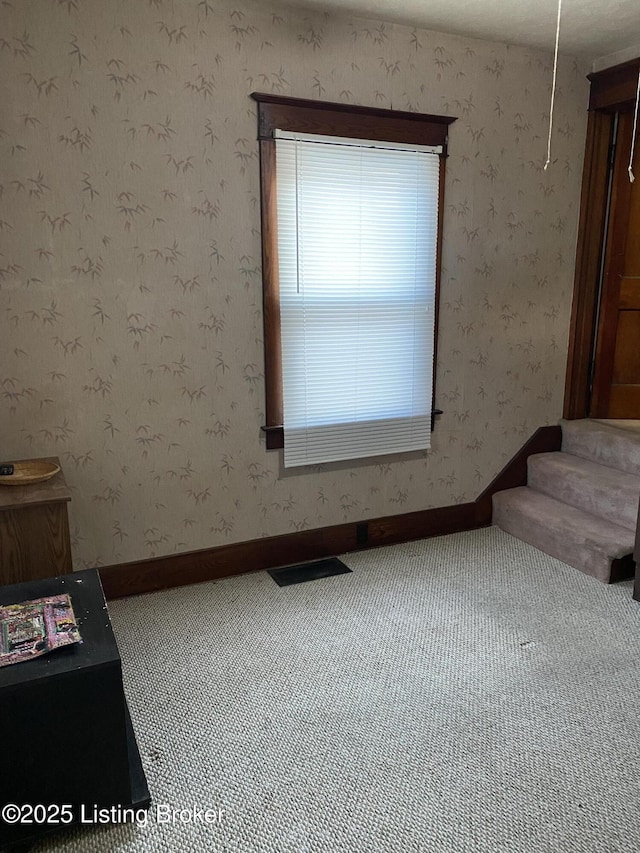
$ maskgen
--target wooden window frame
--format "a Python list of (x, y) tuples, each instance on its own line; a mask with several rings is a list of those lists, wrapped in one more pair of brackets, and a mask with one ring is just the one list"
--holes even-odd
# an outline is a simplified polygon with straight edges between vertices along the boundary
[[(435, 290), (433, 374), (434, 402), (439, 306), (445, 166), (447, 156), (448, 128), (455, 118), (279, 96), (255, 92), (250, 95), (257, 103), (259, 153), (260, 157), (264, 339), (266, 405), (264, 430), (267, 450), (284, 448), (282, 365), (279, 291), (275, 129), (330, 136), (422, 145), (441, 146)], [(434, 415), (441, 412), (433, 408)]]

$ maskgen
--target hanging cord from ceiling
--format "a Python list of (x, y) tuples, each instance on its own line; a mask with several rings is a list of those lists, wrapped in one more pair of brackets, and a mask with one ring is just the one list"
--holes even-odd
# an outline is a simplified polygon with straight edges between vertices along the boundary
[(554, 62), (550, 110), (549, 123), (549, 129), (547, 149), (547, 158), (543, 169), (546, 171), (551, 161), (551, 143), (553, 123), (557, 72), (559, 39), (560, 31), (561, 16), (562, 0), (558, 0), (557, 22), (555, 44)]
[(638, 122), (638, 117), (640, 98), (640, 68), (639, 66), (634, 116), (630, 157), (628, 168), (629, 180), (632, 183), (636, 180), (633, 172), (633, 163), (635, 150), (636, 134)]

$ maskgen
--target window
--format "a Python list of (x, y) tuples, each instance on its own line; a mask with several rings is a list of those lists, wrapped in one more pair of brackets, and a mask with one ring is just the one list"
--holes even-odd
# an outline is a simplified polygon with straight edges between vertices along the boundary
[(449, 118), (306, 101), (257, 94), (261, 159), (267, 447), (285, 447), (285, 467), (357, 458), (429, 448), (433, 411), (433, 386), (443, 174)]

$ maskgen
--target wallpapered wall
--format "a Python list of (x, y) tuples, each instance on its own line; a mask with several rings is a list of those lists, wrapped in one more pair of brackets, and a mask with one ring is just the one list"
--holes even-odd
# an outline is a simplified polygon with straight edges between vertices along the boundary
[[(561, 412), (587, 100), (586, 70), (568, 57), (560, 62), (552, 167), (543, 173), (552, 57), (529, 50), (371, 21), (305, 14), (267, 3), (173, 0), (3, 0), (0, 46), (0, 154), (1, 451), (3, 459), (59, 454), (74, 495), (71, 507), (73, 549), (76, 567), (113, 563), (473, 499), (537, 426), (557, 420)], [(266, 452), (259, 428), (264, 421), (259, 196), (255, 106), (248, 93), (257, 91), (458, 116), (451, 129), (446, 194), (437, 402), (442, 409), (430, 453), (284, 473), (278, 452)]]

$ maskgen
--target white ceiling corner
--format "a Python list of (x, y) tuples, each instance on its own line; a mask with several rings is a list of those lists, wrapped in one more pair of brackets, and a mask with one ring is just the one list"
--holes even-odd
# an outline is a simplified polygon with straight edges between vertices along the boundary
[[(289, 0), (289, 4), (298, 7), (372, 18), (456, 34), (553, 51), (557, 16), (557, 0), (415, 0)], [(639, 47), (640, 39), (640, 0), (563, 0), (560, 45), (560, 53), (577, 55), (590, 62)]]
[(592, 63), (592, 71), (597, 72), (602, 70), (640, 57), (640, 33), (638, 43), (632, 46), (608, 55), (596, 58)]

